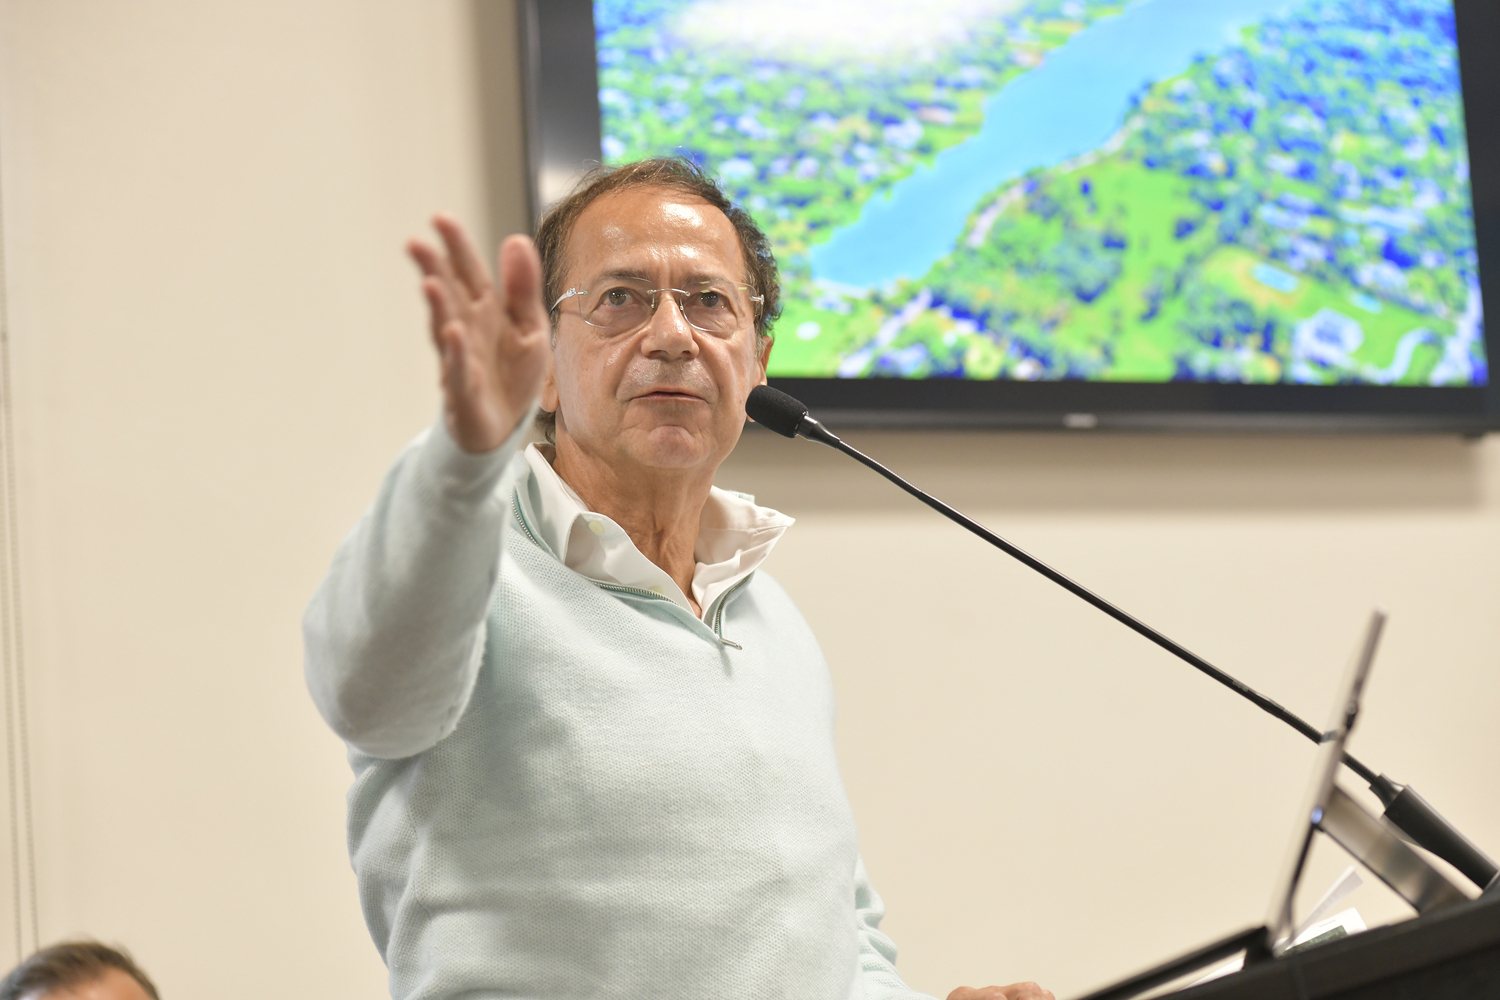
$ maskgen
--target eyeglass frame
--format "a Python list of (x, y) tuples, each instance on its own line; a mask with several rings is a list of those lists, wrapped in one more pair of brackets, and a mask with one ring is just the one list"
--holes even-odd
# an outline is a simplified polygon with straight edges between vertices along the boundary
[[(652, 321), (660, 306), (661, 293), (669, 292), (683, 319), (692, 329), (711, 334), (720, 332), (705, 329), (696, 325), (688, 318), (683, 302), (685, 297), (693, 293), (689, 290), (667, 287), (644, 289), (651, 309), (644, 325)], [(765, 296), (749, 283), (733, 282), (732, 287), (754, 293), (748, 296), (752, 306), (751, 325), (755, 323), (763, 313)], [(564, 292), (550, 307), (549, 314), (561, 312), (562, 303), (570, 298), (583, 295), (593, 290), (593, 286), (581, 288), (573, 287)], [(586, 324), (597, 329), (606, 329), (589, 322), (579, 308), (578, 315)], [(617, 280), (605, 278), (600, 281)]]

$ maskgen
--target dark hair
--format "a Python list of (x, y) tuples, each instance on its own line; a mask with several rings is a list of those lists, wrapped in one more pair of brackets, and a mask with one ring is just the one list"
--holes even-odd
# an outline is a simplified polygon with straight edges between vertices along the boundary
[[(758, 340), (767, 337), (780, 312), (780, 283), (777, 265), (768, 239), (749, 214), (732, 203), (713, 179), (701, 167), (684, 157), (664, 157), (643, 160), (615, 167), (599, 166), (585, 175), (571, 193), (548, 209), (536, 229), (535, 242), (542, 262), (544, 295), (549, 308), (562, 294), (567, 244), (578, 218), (589, 205), (606, 194), (635, 187), (658, 187), (698, 197), (721, 211), (731, 223), (739, 239), (748, 283), (764, 298), (755, 325)], [(549, 442), (555, 442), (555, 413), (540, 411), (536, 422)]]
[(90, 941), (62, 942), (37, 951), (14, 969), (0, 982), (0, 1000), (19, 1000), (32, 994), (41, 994), (91, 983), (102, 977), (111, 969), (116, 969), (132, 977), (152, 1000), (160, 1000), (155, 987), (126, 951)]

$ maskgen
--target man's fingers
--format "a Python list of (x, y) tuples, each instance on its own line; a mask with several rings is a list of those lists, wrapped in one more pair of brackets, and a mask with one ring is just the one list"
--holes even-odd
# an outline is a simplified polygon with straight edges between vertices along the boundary
[(433, 224), (443, 241), (457, 277), (471, 296), (477, 299), (491, 288), (491, 281), (485, 265), (472, 242), (457, 221), (444, 213), (434, 216)]
[(422, 290), (429, 307), (432, 334), (434, 341), (441, 348), (441, 334), (446, 328), (459, 322), (459, 316), (456, 305), (452, 300), (450, 286), (439, 277), (425, 277), (422, 283)]
[(1002, 987), (994, 986), (979, 989), (967, 987), (959, 987), (950, 993), (947, 1000), (1055, 1000), (1053, 994), (1032, 982), (1025, 982)]
[(458, 279), (447, 255), (424, 241), (414, 239), (408, 243), (408, 252), (425, 276), (439, 279), (454, 288), (459, 288)]
[(1024, 982), (1005, 987), (1005, 995), (1008, 1000), (1054, 1000), (1053, 994), (1033, 982)]
[(431, 245), (422, 240), (414, 238), (407, 242), (406, 247), (408, 255), (416, 264), (424, 276), (437, 276), (439, 272), (437, 263), (438, 253)]
[(450, 322), (434, 333), (440, 361), (440, 380), (450, 405), (468, 397), (469, 361), (463, 340), (463, 332), (460, 324)]
[(508, 319), (521, 330), (536, 330), (548, 326), (548, 309), (542, 298), (542, 271), (540, 259), (533, 243), (528, 237), (517, 234), (509, 237), (502, 243), (498, 256), (501, 290), (501, 305)]
[(443, 317), (438, 324), (455, 319), (466, 319), (471, 298), (465, 287), (457, 277), (450, 257), (424, 241), (414, 239), (408, 243), (408, 251), (428, 280), (435, 281), (440, 285), (444, 298)]

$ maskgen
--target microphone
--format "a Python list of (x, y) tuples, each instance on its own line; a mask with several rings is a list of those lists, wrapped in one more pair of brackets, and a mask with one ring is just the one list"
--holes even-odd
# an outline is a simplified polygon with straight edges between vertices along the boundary
[[(753, 388), (746, 403), (747, 416), (764, 427), (787, 438), (801, 437), (833, 447), (876, 472), (912, 496), (1264, 710), (1315, 743), (1322, 743), (1323, 733), (1291, 711), (1275, 702), (935, 497), (923, 491), (878, 462), (843, 441), (811, 416), (807, 406), (788, 394), (765, 384)], [(1460, 833), (1409, 786), (1402, 786), (1345, 752), (1342, 762), (1367, 782), (1385, 808), (1385, 817), (1409, 839), (1444, 859), (1482, 889), (1500, 886), (1500, 867)]]

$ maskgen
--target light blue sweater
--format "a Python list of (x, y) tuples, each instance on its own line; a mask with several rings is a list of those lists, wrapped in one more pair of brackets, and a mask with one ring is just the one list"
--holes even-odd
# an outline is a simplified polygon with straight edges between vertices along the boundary
[(349, 796), (349, 844), (367, 924), (389, 968), (392, 995), (399, 1000), (450, 998), (827, 998), (913, 998), (894, 970), (895, 946), (877, 929), (884, 908), (866, 878), (835, 756), (831, 679), (813, 634), (785, 592), (764, 572), (754, 573), (701, 619), (655, 595), (604, 588), (566, 567), (527, 524), (538, 498), (515, 439), (494, 454), (473, 457), (460, 451), (439, 427), (407, 448), (387, 477), (376, 502), (342, 546), (305, 619), (307, 682), (324, 717), (348, 742), (356, 780)]

